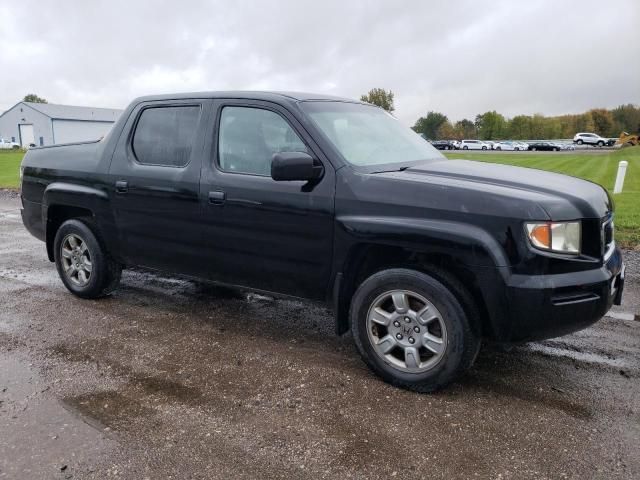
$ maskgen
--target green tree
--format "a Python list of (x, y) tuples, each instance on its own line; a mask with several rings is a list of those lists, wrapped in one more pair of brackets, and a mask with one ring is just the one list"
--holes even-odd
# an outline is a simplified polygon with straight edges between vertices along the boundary
[(595, 128), (594, 122), (590, 112), (586, 112), (577, 116), (576, 123), (576, 132), (594, 132)]
[(373, 88), (366, 95), (362, 95), (360, 99), (361, 101), (373, 104), (378, 106), (389, 112), (393, 112), (395, 110), (394, 103), (394, 94), (390, 89), (388, 92), (381, 88)]
[(640, 107), (637, 107), (631, 104), (621, 105), (611, 111), (614, 121), (613, 135), (616, 136), (625, 131), (629, 133), (640, 133)]
[(441, 124), (438, 128), (436, 132), (436, 139), (451, 140), (456, 139), (457, 135), (456, 136), (456, 131), (452, 124), (447, 120)]
[(599, 109), (593, 109), (589, 112), (593, 120), (594, 128), (596, 133), (602, 136), (608, 137), (608, 136), (612, 135), (612, 132), (614, 124), (614, 120), (613, 116), (610, 111), (601, 108)]
[(508, 136), (515, 140), (523, 140), (531, 138), (531, 117), (524, 115), (518, 115), (513, 118), (509, 123), (509, 134)]
[(478, 130), (478, 135), (481, 140), (496, 140), (504, 138), (507, 128), (507, 123), (503, 115), (500, 114), (495, 111), (490, 111), (476, 116), (476, 120), (475, 124)]
[(23, 101), (27, 102), (36, 103), (48, 103), (47, 100), (35, 94), (31, 93), (32, 94), (28, 94), (24, 97)]
[(455, 122), (455, 129), (457, 132), (458, 139), (462, 140), (463, 139), (474, 139), (477, 135), (477, 131), (475, 125), (473, 121), (466, 119)]
[(426, 117), (420, 117), (413, 126), (413, 130), (429, 139), (436, 139), (438, 130), (442, 124), (448, 121), (448, 118), (443, 114), (439, 112), (429, 111)]

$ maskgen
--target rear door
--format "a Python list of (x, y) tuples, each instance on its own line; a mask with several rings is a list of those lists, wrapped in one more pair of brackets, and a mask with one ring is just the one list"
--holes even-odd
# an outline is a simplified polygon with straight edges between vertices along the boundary
[[(237, 100), (218, 100), (216, 104), (215, 130), (210, 133), (212, 139), (211, 154), (203, 170), (201, 193), (205, 249), (208, 255), (209, 277), (229, 283), (305, 297), (324, 299), (330, 275), (333, 242), (335, 171), (309, 135), (285, 108), (269, 102)], [(324, 176), (315, 185), (302, 181), (274, 181), (270, 175), (270, 165), (273, 154), (286, 151), (306, 151), (324, 165)]]
[(120, 139), (110, 166), (112, 198), (122, 253), (128, 263), (188, 274), (197, 274), (202, 271), (199, 184), (202, 162), (204, 133), (209, 100), (185, 100), (168, 102), (145, 102), (134, 109)]

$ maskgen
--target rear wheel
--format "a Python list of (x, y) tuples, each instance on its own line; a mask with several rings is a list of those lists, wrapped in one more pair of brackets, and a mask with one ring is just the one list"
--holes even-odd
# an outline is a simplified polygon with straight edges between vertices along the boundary
[(487, 148), (488, 147), (484, 146), (483, 145), (482, 150), (487, 150)]
[(112, 292), (118, 285), (121, 274), (121, 266), (109, 256), (98, 237), (97, 229), (90, 219), (69, 219), (61, 225), (56, 234), (54, 242), (54, 257), (59, 276), (69, 291), (82, 298), (98, 298)]
[(424, 273), (406, 269), (391, 269), (376, 273), (363, 282), (352, 299), (350, 314), (355, 343), (366, 364), (384, 380), (396, 386), (422, 392), (434, 391), (448, 384), (471, 366), (480, 346), (479, 338), (471, 328), (469, 320), (460, 302), (451, 290), (433, 277)]
[(579, 145), (583, 145), (583, 143), (584, 143), (582, 139), (578, 139), (576, 143)]
[(500, 147), (496, 147), (496, 150), (502, 150), (502, 148)]
[(463, 149), (464, 150), (468, 150), (468, 146), (463, 146), (462, 150)]
[(536, 147), (532, 147), (531, 150), (532, 151), (536, 151), (537, 150)]

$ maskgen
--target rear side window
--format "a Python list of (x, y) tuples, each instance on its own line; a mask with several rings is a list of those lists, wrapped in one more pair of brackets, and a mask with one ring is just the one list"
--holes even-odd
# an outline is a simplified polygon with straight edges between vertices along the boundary
[(185, 167), (189, 162), (191, 151), (201, 110), (199, 106), (173, 106), (169, 107), (155, 107), (144, 109), (138, 121), (134, 135), (132, 147), (137, 160), (140, 164), (178, 167)]

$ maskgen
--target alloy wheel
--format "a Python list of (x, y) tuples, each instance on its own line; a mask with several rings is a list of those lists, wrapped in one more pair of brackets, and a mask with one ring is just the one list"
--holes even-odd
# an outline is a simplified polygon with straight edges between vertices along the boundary
[(65, 275), (74, 285), (82, 287), (86, 286), (90, 280), (92, 272), (92, 261), (90, 252), (85, 241), (79, 236), (75, 234), (69, 234), (63, 240), (60, 249), (62, 264)]
[(447, 330), (442, 316), (434, 304), (418, 293), (406, 290), (392, 290), (379, 295), (372, 304), (367, 313), (367, 328), (368, 336), (374, 351), (379, 357), (399, 370), (410, 373), (423, 373), (435, 367), (444, 356), (447, 345)]

